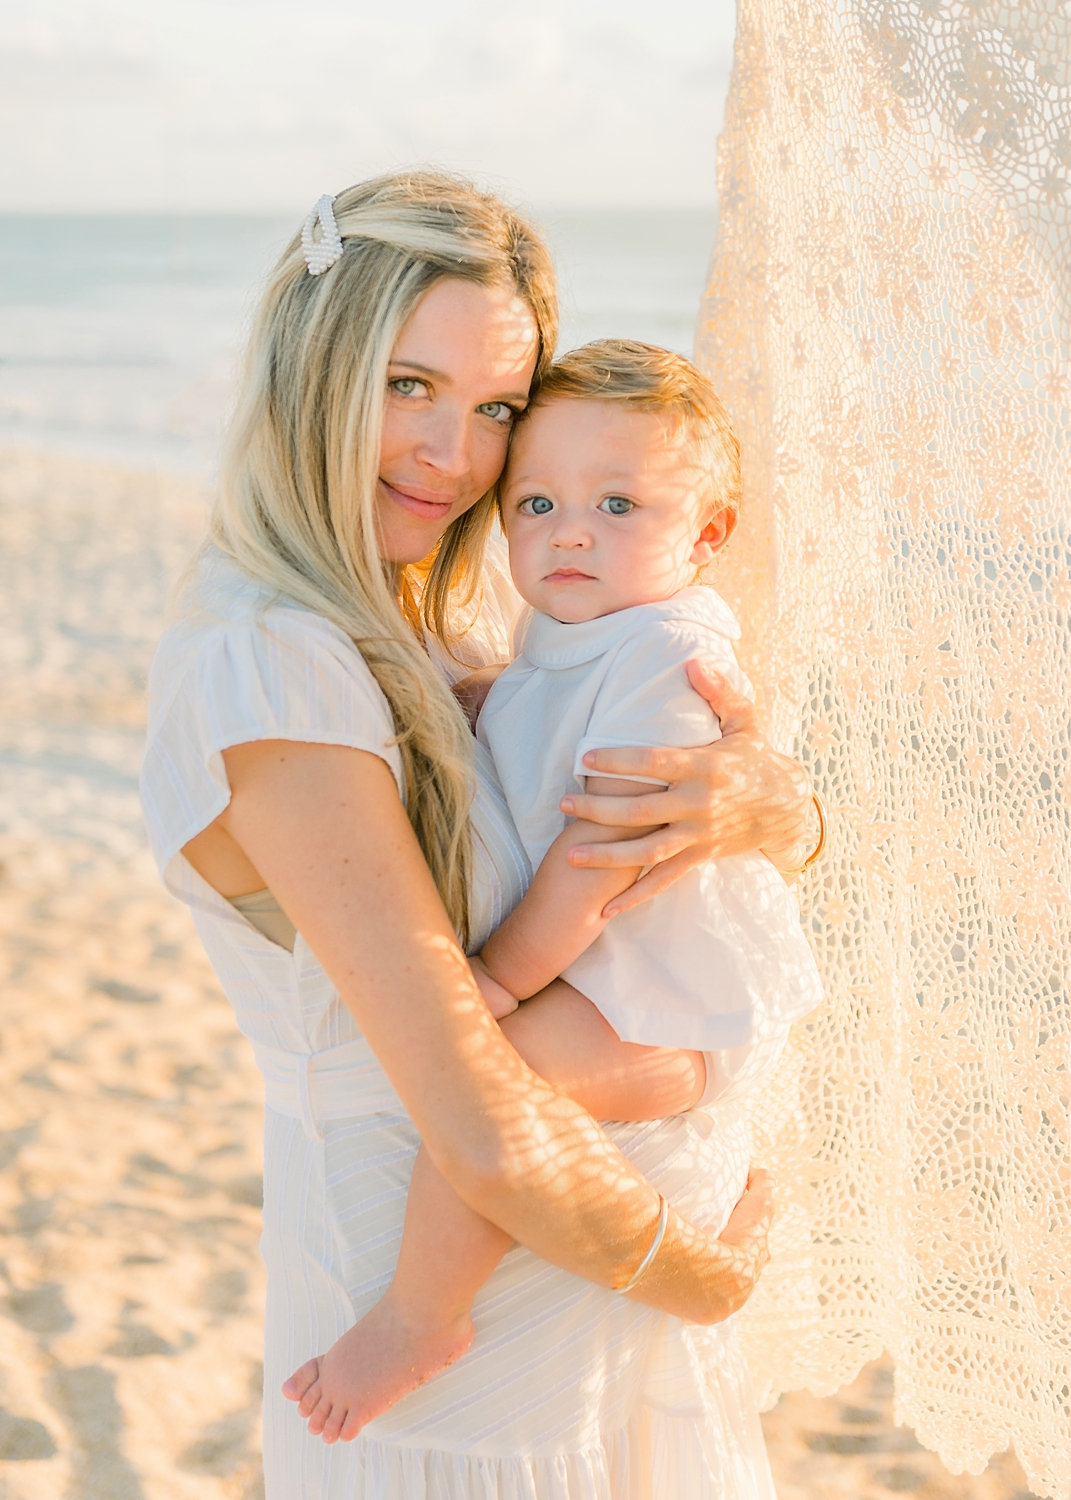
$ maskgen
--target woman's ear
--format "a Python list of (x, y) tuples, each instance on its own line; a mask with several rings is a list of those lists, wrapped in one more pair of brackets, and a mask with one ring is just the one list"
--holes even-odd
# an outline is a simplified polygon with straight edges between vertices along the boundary
[(691, 555), (691, 562), (699, 566), (706, 565), (725, 544), (735, 528), (737, 517), (736, 511), (728, 508), (723, 508), (707, 521), (699, 534)]

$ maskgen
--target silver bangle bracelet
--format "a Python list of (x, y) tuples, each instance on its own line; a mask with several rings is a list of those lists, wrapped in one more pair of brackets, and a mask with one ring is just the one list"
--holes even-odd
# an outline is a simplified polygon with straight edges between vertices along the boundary
[(626, 1293), (632, 1290), (639, 1282), (651, 1265), (662, 1243), (667, 1226), (669, 1205), (663, 1195), (659, 1194), (660, 1210), (658, 1222), (652, 1243), (636, 1270), (628, 1281), (617, 1289), (620, 1293)]

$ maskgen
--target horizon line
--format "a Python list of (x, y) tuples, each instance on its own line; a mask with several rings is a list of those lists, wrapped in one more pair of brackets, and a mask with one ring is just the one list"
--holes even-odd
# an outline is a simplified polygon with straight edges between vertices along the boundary
[[(85, 208), (81, 209), (4, 206), (0, 203), (0, 218), (45, 218), (58, 219), (81, 218), (205, 218), (238, 220), (252, 218), (291, 218), (302, 209), (276, 206), (252, 206), (244, 209), (179, 206)], [(567, 202), (533, 202), (528, 206), (535, 214), (616, 213), (717, 213), (717, 200), (665, 202), (653, 201), (592, 203)]]

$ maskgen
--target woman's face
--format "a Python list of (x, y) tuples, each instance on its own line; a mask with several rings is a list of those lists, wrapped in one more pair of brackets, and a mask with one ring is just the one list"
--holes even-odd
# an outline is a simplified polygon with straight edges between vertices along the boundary
[(426, 292), (398, 336), (390, 361), (377, 494), (377, 518), (381, 556), (400, 565), (426, 558), (449, 524), (471, 507), (490, 487), (502, 471), (514, 415), (525, 407), (537, 357), (538, 331), (530, 308), (512, 287), (486, 287), (458, 279), (444, 279)]

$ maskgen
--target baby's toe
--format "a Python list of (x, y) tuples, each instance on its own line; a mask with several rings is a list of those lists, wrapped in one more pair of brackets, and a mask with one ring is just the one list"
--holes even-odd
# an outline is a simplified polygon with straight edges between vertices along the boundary
[(347, 1407), (336, 1404), (332, 1409), (330, 1415), (325, 1423), (321, 1434), (324, 1442), (328, 1444), (333, 1444), (338, 1440), (344, 1427), (345, 1420), (348, 1415)]
[(321, 1435), (331, 1415), (333, 1403), (325, 1393), (320, 1399), (315, 1409), (309, 1418), (307, 1426), (310, 1434), (316, 1436)]
[(352, 1441), (361, 1431), (362, 1423), (354, 1411), (350, 1410), (347, 1413), (339, 1434), (340, 1440), (345, 1442)]
[(320, 1381), (316, 1380), (305, 1392), (298, 1405), (299, 1414), (304, 1418), (310, 1418), (323, 1398), (324, 1394)]
[(306, 1393), (318, 1378), (320, 1361), (317, 1357), (306, 1362), (285, 1381), (282, 1387), (282, 1392), (287, 1399), (300, 1402)]

